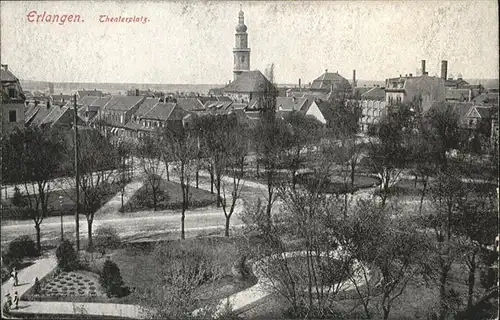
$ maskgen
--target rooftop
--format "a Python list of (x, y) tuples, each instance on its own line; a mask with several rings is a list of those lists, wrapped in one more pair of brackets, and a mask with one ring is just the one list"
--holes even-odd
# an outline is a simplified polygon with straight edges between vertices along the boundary
[(256, 92), (259, 93), (273, 92), (277, 92), (276, 88), (258, 69), (253, 71), (247, 71), (243, 72), (232, 82), (222, 89), (223, 92), (244, 93)]

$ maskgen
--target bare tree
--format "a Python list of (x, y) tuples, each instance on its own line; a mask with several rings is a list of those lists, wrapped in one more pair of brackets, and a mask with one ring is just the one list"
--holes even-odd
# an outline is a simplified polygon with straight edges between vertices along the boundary
[(190, 189), (192, 181), (192, 177), (197, 167), (198, 151), (198, 145), (197, 132), (189, 127), (173, 128), (166, 127), (162, 132), (162, 146), (166, 152), (170, 153), (172, 159), (175, 163), (174, 171), (179, 178), (182, 195), (181, 228), (181, 239), (185, 239), (185, 214), (190, 202)]
[(3, 141), (2, 176), (8, 181), (16, 181), (24, 186), (24, 195), (23, 200), (19, 205), (20, 213), (31, 218), (35, 224), (37, 248), (39, 253), (41, 250), (41, 225), (49, 210), (49, 198), (51, 195), (52, 180), (60, 173), (65, 147), (65, 143), (64, 138), (61, 133), (54, 129), (43, 129), (35, 127), (30, 127), (22, 131), (15, 131)]
[[(84, 213), (87, 221), (88, 231), (88, 250), (92, 250), (93, 245), (92, 238), (92, 227), (96, 211), (101, 207), (104, 196), (109, 193), (112, 185), (115, 181), (116, 175), (115, 169), (120, 166), (117, 150), (111, 142), (109, 137), (103, 136), (100, 132), (90, 129), (79, 133), (78, 139), (79, 153), (79, 173), (80, 203), (75, 204), (82, 208), (78, 211)], [(73, 173), (75, 164), (71, 157), (67, 165)], [(75, 177), (65, 178), (68, 184), (76, 185)], [(67, 193), (67, 196), (74, 197), (73, 193)], [(74, 154), (72, 150), (69, 154)]]
[(129, 166), (127, 162), (130, 158), (132, 154), (132, 145), (124, 140), (119, 140), (117, 148), (117, 153), (119, 161), (119, 173), (120, 175), (118, 181), (120, 185), (121, 199), (121, 207), (120, 211), (124, 212), (124, 200), (125, 188), (127, 184), (132, 178)]
[(468, 284), (467, 303), (467, 312), (474, 307), (474, 300), (476, 277), (476, 271), (482, 268), (486, 269), (489, 267), (483, 264), (480, 258), (482, 254), (488, 254), (488, 247), (498, 233), (497, 227), (498, 223), (498, 202), (493, 189), (488, 191), (480, 189), (476, 191), (471, 197), (460, 203), (456, 216), (453, 217), (453, 230), (463, 251), (462, 260), (468, 271), (467, 286)]
[(269, 225), (271, 222), (271, 213), (272, 207), (277, 198), (277, 194), (276, 190), (280, 183), (279, 170), (285, 167), (286, 152), (288, 152), (291, 138), (291, 128), (282, 119), (276, 119), (274, 113), (267, 111), (265, 115), (254, 129), (254, 139), (257, 145), (257, 157), (263, 168), (266, 181), (267, 191), (266, 200), (266, 213)]
[(301, 113), (294, 111), (284, 118), (291, 126), (290, 143), (289, 148), (285, 153), (285, 163), (286, 167), (290, 172), (293, 188), (295, 188), (297, 183), (297, 173), (304, 165), (305, 161), (307, 161), (307, 154), (305, 154), (305, 149), (309, 146), (319, 141), (321, 132), (321, 124), (316, 118), (308, 117)]
[(371, 140), (368, 147), (368, 155), (374, 172), (378, 174), (382, 181), (380, 195), (384, 206), (389, 196), (391, 187), (398, 181), (403, 170), (408, 163), (409, 157), (409, 138), (412, 133), (410, 128), (412, 128), (410, 107), (403, 105), (390, 107), (386, 116), (382, 118), (378, 125), (376, 139)]
[[(141, 140), (138, 147), (138, 152), (140, 159), (142, 169), (146, 177), (147, 194), (145, 195), (151, 197), (154, 211), (156, 211), (161, 190), (160, 189), (164, 169), (162, 166), (162, 155), (161, 150), (158, 146), (154, 137), (146, 134)], [(151, 193), (147, 192), (150, 187)]]

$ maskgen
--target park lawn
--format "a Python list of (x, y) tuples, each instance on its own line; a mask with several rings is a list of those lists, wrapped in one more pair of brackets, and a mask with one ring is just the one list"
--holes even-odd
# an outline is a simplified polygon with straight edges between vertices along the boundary
[[(430, 315), (438, 310), (439, 306), (439, 285), (431, 280), (427, 282), (422, 277), (418, 277), (409, 282), (402, 295), (393, 303), (389, 317), (390, 320), (397, 320), (430, 319)], [(255, 307), (248, 310), (241, 315), (248, 319), (253, 320), (276, 319), (294, 319), (285, 315), (288, 305), (286, 300), (282, 297), (276, 294), (272, 294), (258, 303), (257, 302)], [(460, 303), (460, 308), (465, 308), (467, 297), (467, 286), (465, 283), (466, 275), (466, 271), (464, 267), (458, 263), (453, 265), (448, 288), (451, 288), (459, 293)], [(342, 319), (351, 320), (364, 318), (364, 313), (361, 304), (355, 299), (344, 300), (338, 299), (336, 306), (336, 311), (343, 313), (344, 317)], [(380, 297), (375, 297), (370, 305), (370, 309), (373, 315), (373, 319), (382, 319), (382, 309), (378, 314), (376, 303), (380, 302)], [(476, 275), (476, 292), (480, 287), (479, 274)], [(497, 315), (494, 306), (491, 311), (493, 315)]]
[[(61, 212), (65, 215), (73, 215), (75, 210), (76, 188), (71, 188), (71, 189), (51, 191), (48, 197), (48, 216), (60, 216)], [(9, 220), (32, 220), (28, 217), (20, 217), (12, 205), (12, 198), (4, 199), (2, 197), (2, 203), (4, 207), (2, 214), (2, 219)], [(120, 190), (120, 186), (117, 184), (108, 184), (111, 186), (102, 195), (101, 206), (107, 202), (117, 194)], [(81, 192), (79, 197), (82, 197)]]
[[(160, 183), (160, 194), (158, 198), (157, 210), (176, 209), (182, 208), (182, 191), (179, 183), (162, 179)], [(152, 198), (145, 202), (140, 200), (148, 197), (152, 192), (146, 181), (143, 186), (138, 190), (125, 206), (125, 210), (129, 212), (134, 212), (153, 209)], [(190, 185), (190, 200), (189, 208), (196, 208), (210, 205), (216, 203), (216, 196), (207, 191), (202, 189), (197, 189), (194, 185)]]
[[(161, 246), (163, 250), (174, 251), (184, 248), (188, 252), (192, 250), (206, 252), (213, 256), (213, 260), (222, 276), (213, 283), (202, 284), (195, 288), (195, 296), (199, 297), (201, 304), (221, 299), (249, 287), (255, 283), (254, 279), (243, 279), (233, 274), (233, 267), (239, 260), (241, 256), (238, 250), (238, 238), (210, 237), (196, 237), (183, 240), (175, 240), (151, 242), (144, 242), (128, 243), (121, 248), (112, 252), (109, 256), (119, 267), (125, 285), (132, 289), (132, 293), (122, 298), (112, 298), (115, 303), (140, 304), (142, 300), (140, 292), (146, 290), (161, 290), (162, 285), (155, 275), (155, 269), (160, 268), (156, 248)], [(100, 259), (92, 264), (92, 269), (100, 269), (104, 259)], [(179, 256), (168, 262), (168, 264), (174, 264), (186, 256)]]

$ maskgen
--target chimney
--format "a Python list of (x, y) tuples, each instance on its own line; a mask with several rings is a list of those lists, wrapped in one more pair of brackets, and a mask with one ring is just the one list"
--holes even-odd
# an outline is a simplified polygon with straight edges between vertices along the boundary
[(328, 71), (328, 69), (325, 69), (325, 73), (329, 72)]
[(426, 60), (421, 60), (421, 69), (422, 75), (426, 75)]
[(353, 73), (353, 88), (356, 87), (356, 71), (354, 68)]
[(472, 100), (472, 89), (469, 89), (468, 96), (468, 101), (471, 102)]
[(441, 63), (441, 79), (446, 80), (447, 80), (447, 62), (446, 60), (442, 60)]
[(299, 89), (301, 89), (301, 78), (299, 78), (298, 81)]
[(5, 71), (8, 71), (8, 64), (2, 64), (1, 67), (3, 67)]
[(136, 96), (139, 96), (139, 91), (140, 93), (139, 89), (137, 89), (135, 90)]

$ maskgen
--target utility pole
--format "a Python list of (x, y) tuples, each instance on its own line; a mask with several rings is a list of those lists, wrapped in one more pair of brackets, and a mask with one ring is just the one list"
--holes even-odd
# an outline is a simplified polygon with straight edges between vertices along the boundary
[(76, 191), (76, 199), (75, 222), (75, 228), (76, 250), (78, 253), (80, 249), (79, 232), (79, 163), (78, 154), (79, 156), (78, 147), (78, 136), (77, 117), (78, 119), (77, 112), (77, 101), (76, 94), (74, 94), (74, 130), (75, 136), (74, 134), (75, 158), (75, 169)]

